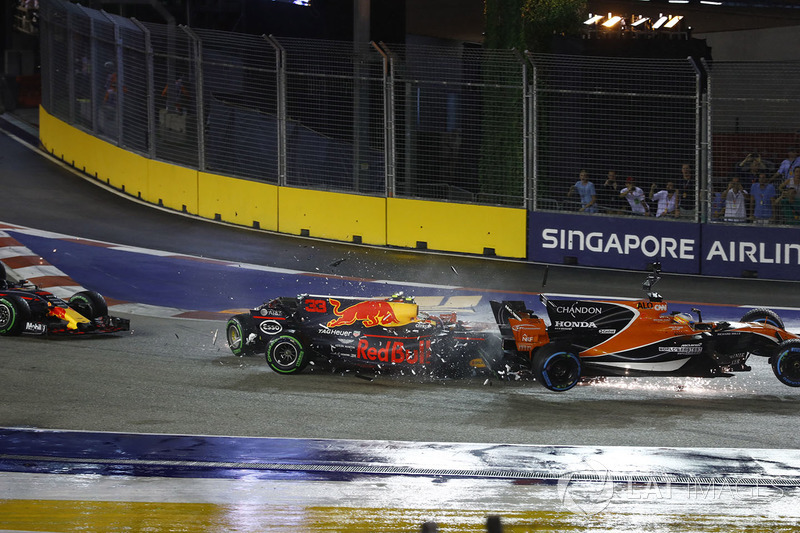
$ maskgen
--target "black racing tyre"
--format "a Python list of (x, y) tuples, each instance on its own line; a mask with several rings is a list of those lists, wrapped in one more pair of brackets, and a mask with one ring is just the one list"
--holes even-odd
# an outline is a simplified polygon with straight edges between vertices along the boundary
[(5, 296), (0, 296), (0, 336), (19, 336), (23, 331), (26, 324), (31, 317), (31, 311), (28, 302), (22, 298), (14, 294), (10, 294)]
[(757, 308), (751, 310), (744, 314), (740, 321), (743, 322), (759, 322), (768, 324), (777, 327), (781, 329), (785, 329), (783, 321), (778, 314), (771, 310), (766, 308)]
[(582, 370), (580, 358), (577, 351), (567, 346), (560, 346), (549, 344), (542, 347), (533, 355), (533, 369), (536, 379), (549, 390), (559, 392), (567, 391), (576, 385), (580, 379)]
[(77, 311), (86, 318), (90, 320), (100, 317), (104, 317), (108, 315), (108, 309), (107, 304), (103, 296), (94, 291), (82, 291), (75, 294), (69, 299), (68, 303), (70, 307)]
[(800, 387), (800, 339), (791, 339), (781, 342), (778, 346), (775, 354), (770, 360), (773, 371), (778, 380), (787, 386), (796, 387)]
[(292, 374), (301, 372), (308, 363), (307, 355), (302, 343), (294, 335), (284, 334), (277, 337), (270, 341), (266, 350), (266, 360), (270, 368), (274, 371), (281, 374)]
[(232, 317), (227, 321), (226, 328), (226, 336), (229, 347), (234, 355), (239, 356), (253, 355), (256, 351), (258, 347), (253, 343), (247, 345), (247, 339), (251, 334), (256, 333), (253, 329), (249, 315), (237, 315)]

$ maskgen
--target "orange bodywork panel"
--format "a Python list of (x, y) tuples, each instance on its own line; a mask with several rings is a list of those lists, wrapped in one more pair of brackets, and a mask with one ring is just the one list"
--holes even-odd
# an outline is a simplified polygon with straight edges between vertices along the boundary
[(529, 356), (533, 350), (548, 343), (549, 339), (546, 323), (541, 319), (537, 317), (523, 317), (518, 319), (510, 317), (509, 322), (516, 344), (517, 350), (521, 352), (528, 352)]

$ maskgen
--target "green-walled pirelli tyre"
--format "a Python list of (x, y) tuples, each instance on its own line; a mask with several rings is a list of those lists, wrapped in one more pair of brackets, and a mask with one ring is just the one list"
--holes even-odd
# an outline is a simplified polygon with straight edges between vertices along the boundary
[(17, 336), (22, 333), (28, 321), (31, 317), (31, 311), (27, 301), (16, 295), (10, 294), (5, 296), (0, 296), (0, 335), (5, 336)]
[(770, 309), (762, 308), (757, 308), (751, 310), (744, 314), (740, 321), (743, 322), (756, 322), (765, 323), (781, 329), (785, 329), (783, 322), (779, 315)]
[(266, 359), (269, 367), (277, 373), (284, 374), (294, 374), (302, 371), (308, 363), (307, 355), (304, 347), (301, 341), (293, 335), (289, 334), (283, 334), (275, 338), (269, 342), (266, 352)]
[(104, 317), (108, 315), (108, 309), (107, 304), (103, 296), (94, 291), (82, 291), (71, 296), (68, 302), (69, 306), (78, 312), (86, 318), (90, 320), (100, 317)]
[(258, 350), (258, 346), (254, 343), (247, 344), (248, 339), (250, 335), (255, 333), (252, 326), (252, 322), (248, 315), (237, 315), (232, 317), (227, 321), (226, 328), (226, 336), (228, 345), (232, 353), (237, 356), (241, 356), (252, 355)]
[(579, 382), (582, 370), (580, 358), (577, 352), (572, 347), (549, 344), (542, 347), (533, 355), (533, 369), (536, 379), (549, 390), (560, 392), (569, 390)]
[(800, 339), (790, 339), (782, 342), (778, 345), (775, 355), (772, 356), (770, 360), (773, 371), (779, 381), (788, 386), (795, 387), (800, 387)]

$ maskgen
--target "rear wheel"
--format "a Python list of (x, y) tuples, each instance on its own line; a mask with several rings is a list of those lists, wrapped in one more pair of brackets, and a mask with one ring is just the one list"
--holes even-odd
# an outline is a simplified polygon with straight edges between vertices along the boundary
[(68, 303), (70, 307), (77, 311), (86, 318), (90, 320), (108, 315), (108, 309), (107, 304), (103, 296), (94, 291), (82, 291), (70, 297)]
[(533, 368), (536, 379), (550, 390), (558, 392), (567, 391), (577, 384), (581, 376), (581, 363), (580, 358), (576, 351), (570, 347), (550, 345), (545, 345), (536, 352), (533, 358)]
[(234, 355), (239, 356), (252, 355), (257, 349), (254, 344), (247, 344), (248, 337), (253, 333), (250, 322), (247, 316), (242, 315), (238, 315), (228, 319), (226, 327), (226, 334), (228, 345)]
[(774, 374), (783, 384), (793, 387), (800, 387), (800, 339), (790, 339), (779, 343), (776, 353), (770, 360)]
[(765, 323), (784, 330), (784, 323), (777, 313), (769, 309), (763, 308), (757, 308), (749, 311), (743, 315), (741, 322), (754, 322)]
[(307, 355), (303, 346), (299, 339), (292, 335), (281, 335), (270, 341), (267, 347), (266, 354), (266, 358), (268, 365), (273, 371), (283, 374), (292, 374), (301, 372), (308, 363)]
[(31, 311), (28, 302), (17, 295), (11, 294), (0, 297), (0, 335), (5, 336), (19, 336), (23, 331), (27, 322), (31, 316)]

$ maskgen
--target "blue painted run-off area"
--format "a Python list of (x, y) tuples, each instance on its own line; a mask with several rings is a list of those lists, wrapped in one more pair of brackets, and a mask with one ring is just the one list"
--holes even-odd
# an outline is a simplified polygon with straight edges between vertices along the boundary
[[(488, 301), (493, 299), (522, 300), (534, 311), (544, 312), (536, 293), (527, 292), (513, 293), (478, 289), (412, 285), (401, 282), (365, 280), (322, 275), (315, 272), (287, 272), (230, 263), (200, 261), (183, 256), (157, 255), (79, 243), (7, 230), (21, 243), (82, 285), (115, 300), (188, 310), (216, 312), (233, 309), (252, 308), (269, 299), (281, 296), (293, 296), (303, 293), (362, 297), (387, 296), (400, 291), (413, 296), (455, 296), (480, 295), (481, 314), (486, 318), (490, 317)], [(700, 307), (706, 320), (738, 320), (745, 311), (740, 307), (714, 306), (698, 302), (694, 303), (671, 304), (670, 310), (688, 312), (693, 307)], [(789, 329), (800, 320), (800, 310), (779, 310)]]

